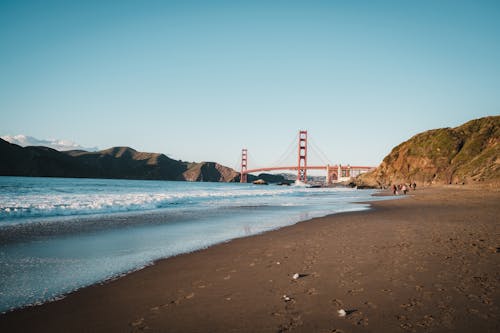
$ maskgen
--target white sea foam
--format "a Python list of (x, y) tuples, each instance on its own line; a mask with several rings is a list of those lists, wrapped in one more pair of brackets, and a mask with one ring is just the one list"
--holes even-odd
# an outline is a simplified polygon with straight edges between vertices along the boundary
[[(183, 188), (175, 189), (156, 190), (156, 192), (112, 193), (79, 193), (77, 188), (71, 193), (62, 193), (53, 190), (48, 193), (33, 193), (13, 195), (12, 193), (4, 194), (0, 193), (0, 220), (22, 218), (98, 214), (106, 214), (118, 212), (143, 211), (184, 206), (194, 206), (202, 204), (214, 206), (235, 204), (239, 201), (261, 201), (262, 198), (298, 194), (302, 191), (310, 191), (310, 189), (300, 188), (280, 188), (276, 187), (240, 188), (233, 188), (223, 191), (216, 189), (208, 190), (204, 189), (192, 190)], [(281, 204), (293, 207), (294, 203), (286, 202)], [(327, 192), (331, 189), (322, 189), (316, 192)]]
[(265, 232), (312, 218), (343, 211), (366, 209), (366, 205), (350, 204), (354, 201), (366, 201), (372, 192), (347, 189), (313, 189), (301, 187), (256, 186), (249, 184), (194, 183), (149, 181), (0, 177), (0, 262), (0, 312), (22, 306), (48, 301), (79, 288), (115, 277), (151, 264), (155, 260), (200, 249), (236, 238)]

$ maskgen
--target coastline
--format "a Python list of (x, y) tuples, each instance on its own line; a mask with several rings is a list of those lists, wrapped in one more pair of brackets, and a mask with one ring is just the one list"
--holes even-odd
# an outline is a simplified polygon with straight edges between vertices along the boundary
[[(240, 238), (202, 250), (157, 261), (154, 265), (105, 283), (84, 288), (68, 295), (62, 300), (17, 310), (0, 315), (1, 331), (96, 332), (151, 331), (164, 332), (228, 332), (275, 332), (291, 330), (302, 332), (347, 332), (462, 331), (479, 330), (491, 333), (499, 330), (499, 229), (497, 204), (500, 194), (497, 188), (447, 186), (418, 189), (405, 200), (371, 201), (372, 210), (342, 213), (311, 220), (254, 236)], [(336, 316), (340, 308), (348, 311), (346, 318)], [(291, 277), (296, 273), (302, 275), (298, 280)]]

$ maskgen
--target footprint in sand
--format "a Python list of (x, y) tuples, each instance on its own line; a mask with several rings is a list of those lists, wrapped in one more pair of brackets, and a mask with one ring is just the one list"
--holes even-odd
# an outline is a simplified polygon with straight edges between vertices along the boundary
[(314, 278), (316, 278), (320, 277), (320, 274), (316, 272), (313, 272), (309, 274), (307, 275)]
[(422, 302), (419, 300), (414, 298), (410, 298), (408, 303), (402, 304), (399, 306), (407, 311), (413, 311), (416, 307), (420, 307), (422, 306)]
[[(365, 317), (362, 312), (357, 309), (352, 309), (348, 310), (338, 310), (339, 316), (347, 318), (348, 321), (358, 326), (362, 326), (364, 327), (368, 326), (368, 318)], [(343, 312), (343, 315), (340, 315), (341, 312)]]
[(467, 311), (471, 314), (479, 317), (483, 319), (488, 319), (488, 315), (484, 313), (483, 313), (477, 309), (471, 308), (470, 307)]
[(343, 305), (344, 304), (342, 300), (338, 299), (334, 299), (330, 302), (336, 307), (337, 307), (341, 308)]
[(364, 304), (373, 309), (377, 309), (378, 307), (377, 305), (371, 302), (368, 301), (367, 300)]
[(493, 304), (493, 300), (490, 298), (484, 295), (482, 295), (481, 298), (480, 297), (482, 303), (487, 305), (491, 305)]
[(441, 284), (435, 284), (433, 285), (435, 289), (436, 287), (436, 290), (442, 292), (440, 291), (445, 291), (445, 290)]
[(433, 299), (434, 297), (434, 293), (431, 291), (424, 291), (422, 297), (424, 300), (428, 301)]
[(310, 288), (307, 292), (308, 295), (317, 295), (320, 293), (314, 288)]
[(442, 313), (439, 319), (440, 319), (440, 324), (446, 328), (450, 329), (454, 329), (455, 327), (454, 323), (453, 325), (454, 320), (453, 316), (450, 312), (446, 312), (446, 311)]
[(368, 326), (368, 318), (362, 317), (364, 318), (361, 318), (355, 321), (355, 323), (356, 325), (365, 327)]
[(414, 329), (413, 331), (413, 326), (412, 324), (408, 322), (403, 322), (405, 323), (400, 324), (400, 327), (404, 330), (412, 331), (413, 333)]
[(432, 315), (428, 314), (427, 315), (423, 315), (425, 316), (415, 324), (420, 327), (428, 328), (434, 325), (435, 321), (434, 317)]
[(396, 319), (400, 322), (400, 328), (406, 331), (414, 331), (413, 329), (413, 325), (409, 322), (409, 318), (407, 316), (403, 315), (396, 315)]
[(300, 326), (303, 325), (303, 321), (302, 321), (300, 313), (296, 312), (294, 312), (288, 314), (284, 324), (280, 325), (278, 332), (285, 332), (291, 330)]
[(194, 282), (193, 281), (192, 286), (197, 288), (199, 289), (203, 289), (210, 285), (207, 285), (203, 280), (199, 280)]
[(131, 326), (136, 327), (143, 324), (144, 322), (144, 317), (143, 319), (142, 317), (130, 323)]
[(355, 289), (351, 289), (347, 291), (347, 294), (355, 294), (360, 293), (364, 291), (364, 288), (359, 288)]
[(141, 331), (143, 331), (149, 329), (149, 328), (145, 323), (145, 319), (141, 317), (134, 321), (130, 323), (130, 325), (132, 328), (132, 332)]
[(270, 314), (274, 317), (283, 317), (285, 314), (281, 312), (274, 312)]

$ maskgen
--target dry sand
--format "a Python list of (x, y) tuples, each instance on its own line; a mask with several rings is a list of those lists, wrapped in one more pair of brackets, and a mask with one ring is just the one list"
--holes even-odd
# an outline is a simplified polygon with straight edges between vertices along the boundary
[[(374, 210), (336, 215), (312, 220), (261, 235), (236, 240), (201, 251), (160, 261), (155, 265), (108, 283), (83, 289), (59, 301), (0, 315), (0, 332), (332, 332), (500, 332), (500, 192), (498, 187), (484, 188), (461, 186), (418, 189), (405, 199), (373, 203)], [(348, 312), (344, 318), (337, 315), (340, 308)], [(292, 279), (295, 273), (301, 274), (298, 279)]]

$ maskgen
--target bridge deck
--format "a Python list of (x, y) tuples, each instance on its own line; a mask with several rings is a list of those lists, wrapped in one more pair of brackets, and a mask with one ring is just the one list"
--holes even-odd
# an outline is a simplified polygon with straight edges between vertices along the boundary
[[(297, 165), (293, 166), (272, 167), (268, 167), (251, 169), (246, 170), (244, 173), (248, 174), (249, 173), (268, 171), (289, 170), (298, 170), (299, 167)], [(344, 170), (349, 169), (352, 171), (357, 170), (371, 170), (375, 168), (376, 167), (366, 166), (342, 166), (340, 167)], [(306, 166), (305, 168), (309, 170), (326, 170), (327, 166), (328, 165), (323, 165), (325, 166)], [(330, 170), (334, 171), (338, 169), (338, 165), (334, 165), (332, 166), (328, 166), (329, 170)]]

